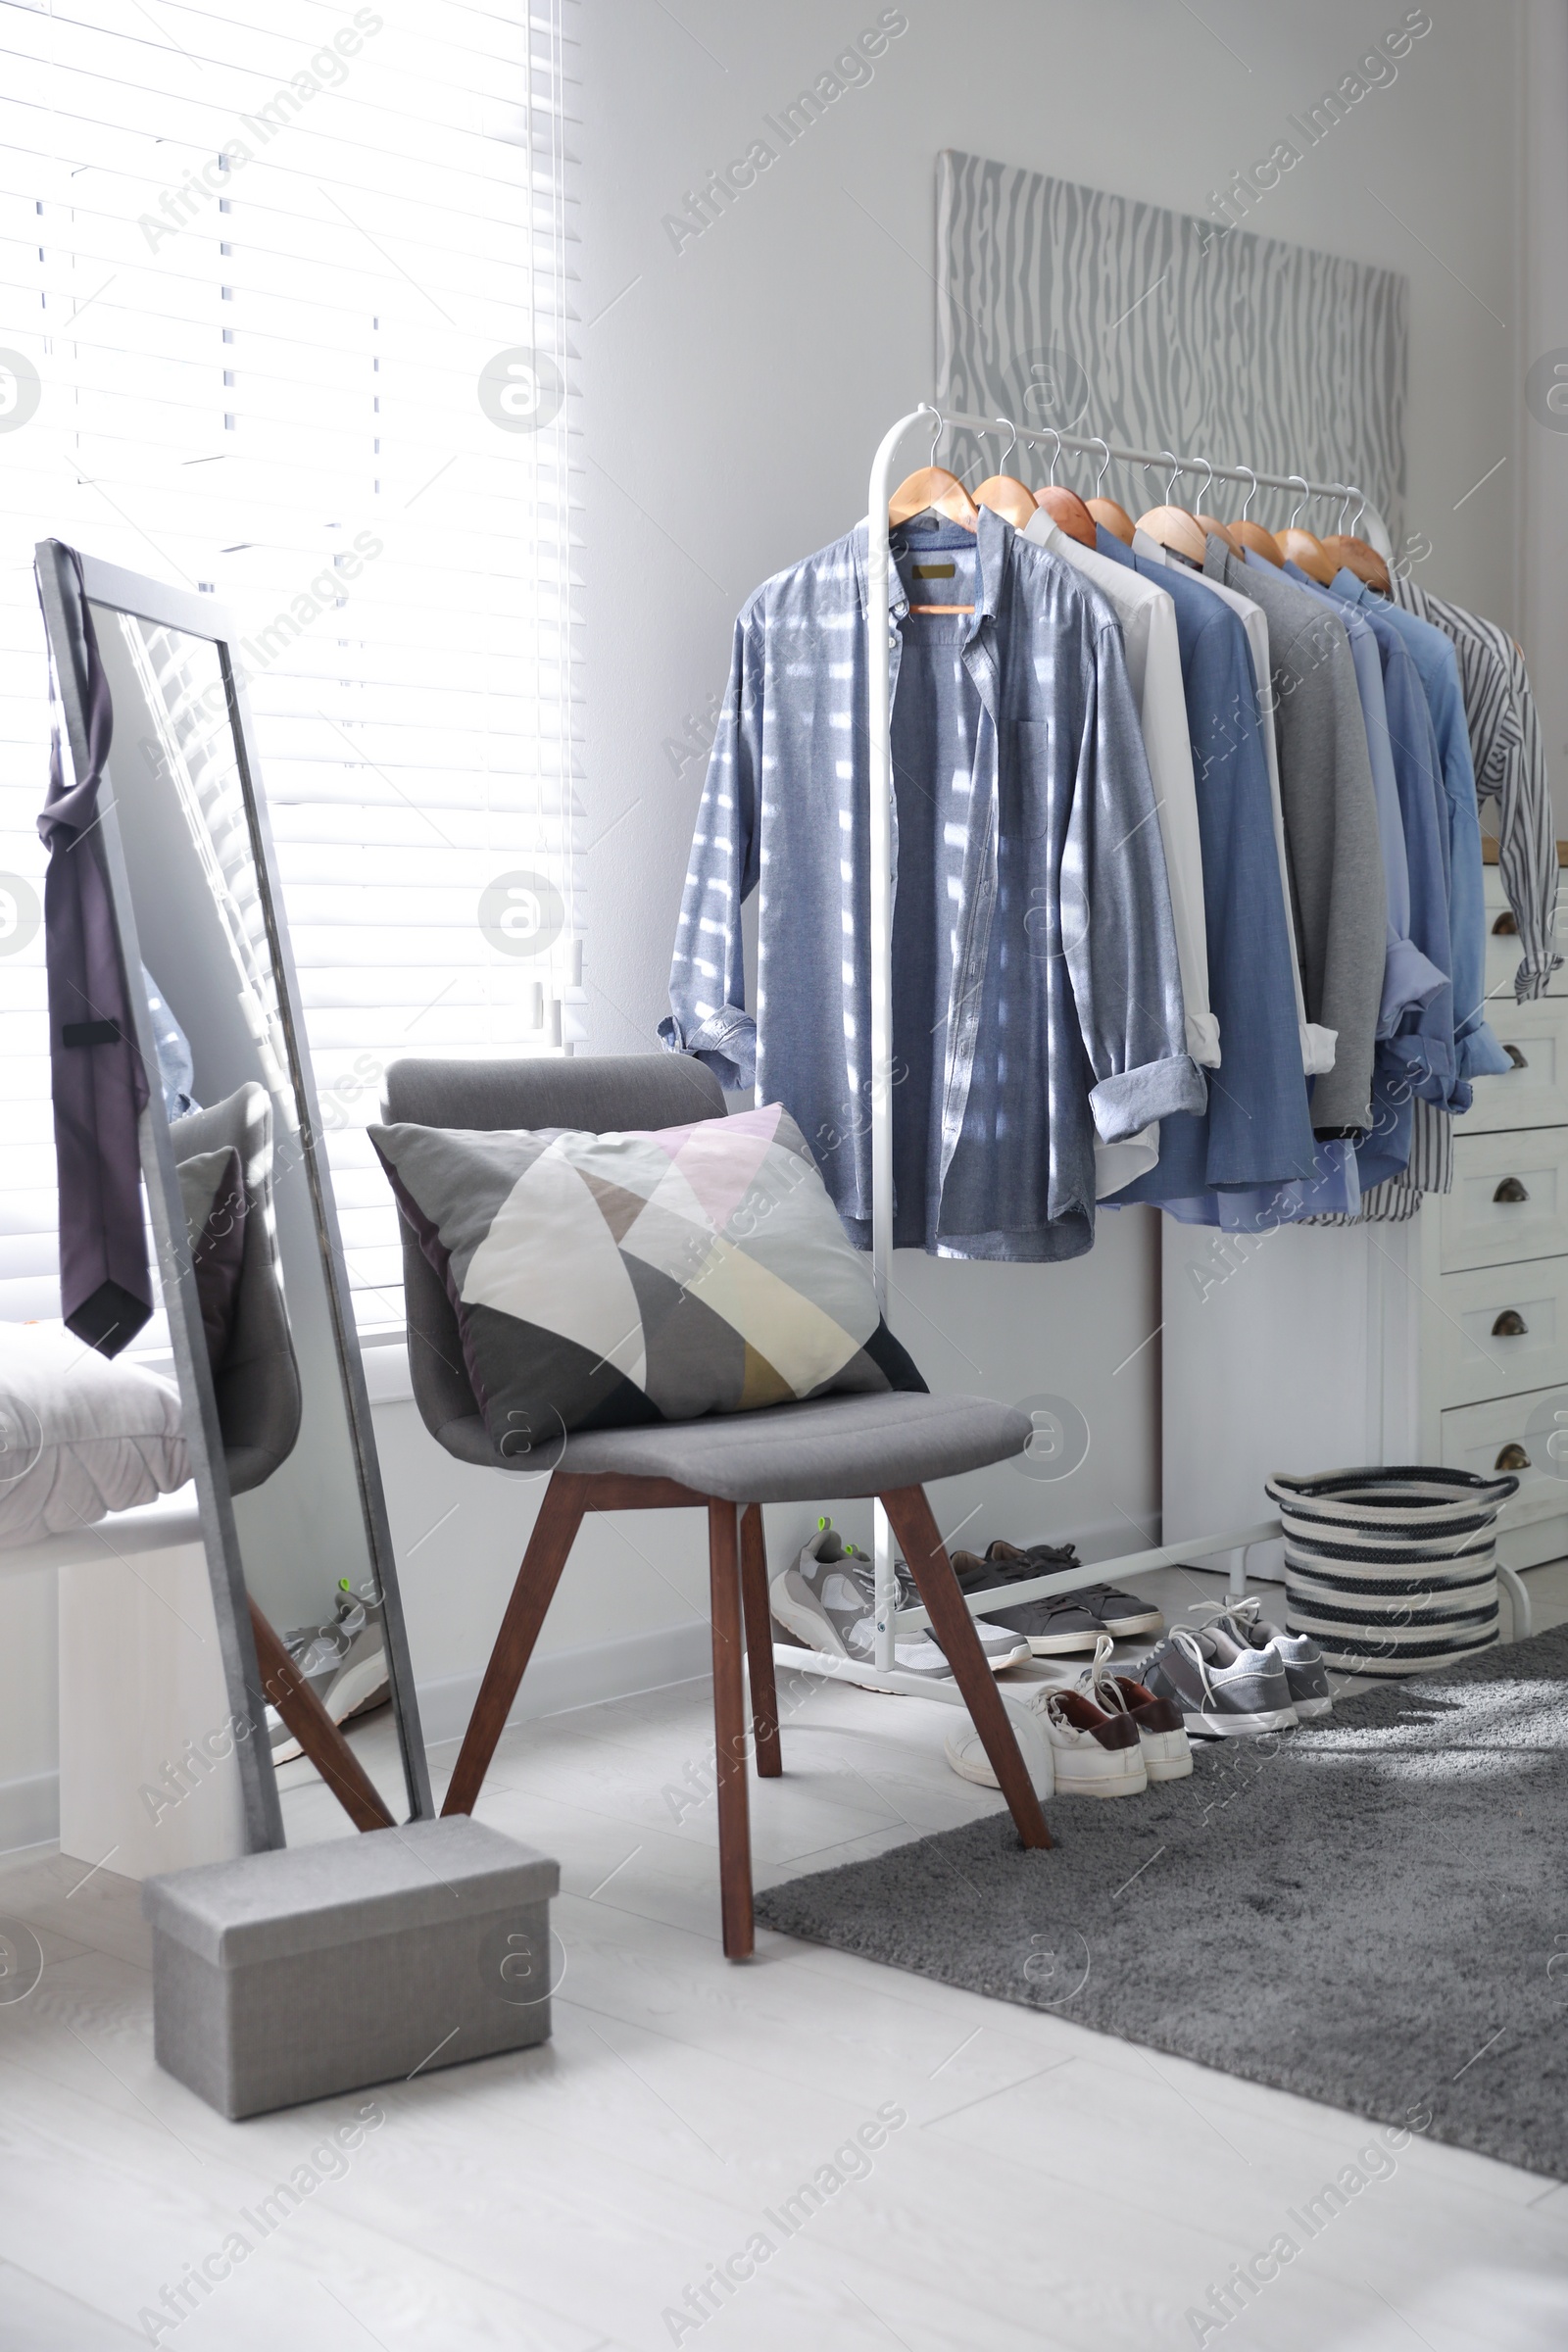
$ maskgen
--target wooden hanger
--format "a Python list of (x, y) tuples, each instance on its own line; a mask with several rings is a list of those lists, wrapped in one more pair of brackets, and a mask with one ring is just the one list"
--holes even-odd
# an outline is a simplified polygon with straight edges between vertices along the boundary
[(1298, 527), (1297, 517), (1308, 496), (1308, 486), (1303, 476), (1292, 476), (1292, 483), (1300, 486), (1301, 495), (1284, 530), (1276, 534), (1276, 543), (1285, 562), (1293, 563), (1318, 584), (1327, 586), (1338, 566), (1317, 536), (1309, 531)]
[[(1210, 537), (1219, 537), (1228, 551), (1234, 555), (1240, 552), (1226, 525), (1216, 517), (1206, 513), (1201, 505), (1195, 505), (1193, 518), (1206, 540)], [(1211, 461), (1204, 457), (1200, 461), (1207, 468), (1207, 477), (1200, 498), (1206, 500), (1212, 491), (1214, 474)]]
[[(1078, 494), (1067, 488), (1052, 483), (1035, 494), (1036, 507), (1048, 514), (1063, 534), (1092, 550), (1096, 545), (1096, 525), (1094, 514)], [(1102, 501), (1102, 506), (1113, 507), (1115, 502)]]
[[(1033, 494), (1037, 510), (1045, 512), (1054, 524), (1068, 537), (1092, 550), (1096, 547), (1096, 520), (1079, 495), (1055, 481), (1056, 465), (1061, 453), (1061, 436), (1054, 426), (1049, 426), (1054, 441), (1048, 485)], [(1109, 459), (1108, 444), (1106, 448), (1106, 465)]]
[(1096, 523), (1130, 547), (1135, 534), (1136, 526), (1124, 508), (1111, 498), (1092, 497), (1085, 503), (1087, 512)]
[(1289, 526), (1276, 536), (1276, 544), (1283, 562), (1294, 564), (1320, 585), (1328, 585), (1338, 567), (1334, 559), (1325, 549), (1323, 543), (1314, 534), (1295, 526)]
[[(951, 471), (932, 463), (905, 478), (891, 496), (889, 507), (889, 526), (897, 526), (929, 510), (973, 532), (978, 527), (979, 510), (966, 488)], [(916, 614), (973, 614), (973, 605), (909, 603), (908, 611)], [(933, 460), (944, 425), (939, 416), (932, 441)]]
[(1161, 546), (1189, 559), (1201, 567), (1206, 552), (1206, 535), (1193, 514), (1173, 505), (1162, 505), (1147, 511), (1139, 519), (1137, 527)]
[(1243, 550), (1251, 549), (1277, 567), (1282, 566), (1284, 559), (1273, 536), (1261, 526), (1244, 516), (1228, 524), (1229, 537)]
[(987, 507), (1000, 514), (1015, 528), (1021, 530), (1031, 521), (1036, 511), (1035, 495), (1014, 475), (998, 472), (980, 484), (973, 495), (977, 505)]
[(897, 525), (931, 508), (950, 520), (974, 531), (978, 525), (978, 508), (961, 482), (944, 466), (928, 466), (907, 476), (893, 493), (889, 505), (889, 525)]
[(1338, 532), (1324, 540), (1323, 545), (1328, 553), (1365, 584), (1384, 597), (1392, 595), (1392, 580), (1386, 561), (1369, 543), (1352, 535)]
[(1092, 436), (1105, 453), (1097, 473), (1094, 495), (1084, 502), (1085, 512), (1092, 523), (1102, 528), (1130, 548), (1135, 534), (1135, 524), (1126, 510), (1116, 500), (1101, 495), (1101, 484), (1110, 461), (1110, 445), (1101, 436)]
[(1241, 517), (1234, 520), (1227, 526), (1230, 539), (1240, 555), (1250, 548), (1276, 567), (1282, 567), (1283, 559), (1272, 535), (1261, 526), (1249, 519), (1250, 509), (1257, 487), (1256, 476), (1250, 467), (1241, 466), (1236, 469), (1250, 475), (1250, 485)]

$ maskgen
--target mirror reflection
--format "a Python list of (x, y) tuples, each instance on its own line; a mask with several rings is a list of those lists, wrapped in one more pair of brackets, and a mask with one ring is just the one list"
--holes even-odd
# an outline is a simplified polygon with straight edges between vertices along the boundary
[[(122, 847), (159, 1065), (152, 1105), (168, 1122), (247, 1589), (334, 1721), (351, 1726), (390, 1703), (385, 1591), (378, 1569), (348, 1396), (323, 1216), (305, 1141), (311, 1127), (293, 1069), (274, 925), (217, 643), (95, 602), (91, 607), (115, 713), (108, 774)], [(276, 1764), (300, 1757), (298, 1742), (270, 1708), (268, 1726)]]

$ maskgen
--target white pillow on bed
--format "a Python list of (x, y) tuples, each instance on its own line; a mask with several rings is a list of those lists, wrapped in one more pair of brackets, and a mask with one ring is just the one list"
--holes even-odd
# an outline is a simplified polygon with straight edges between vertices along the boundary
[(178, 1390), (171, 1381), (127, 1361), (106, 1358), (77, 1341), (60, 1325), (0, 1323), (0, 1548), (18, 1547), (93, 1523), (109, 1513), (140, 1505), (183, 1485), (190, 1476)]

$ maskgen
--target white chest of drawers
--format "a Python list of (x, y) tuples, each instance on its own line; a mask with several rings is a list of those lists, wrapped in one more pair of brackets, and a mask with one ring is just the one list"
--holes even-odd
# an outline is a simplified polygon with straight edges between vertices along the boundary
[(1513, 1468), (1522, 1484), (1505, 1516), (1501, 1553), (1516, 1570), (1568, 1552), (1568, 970), (1557, 973), (1545, 998), (1516, 1005), (1511, 986), (1520, 952), (1511, 925), (1496, 867), (1486, 868), (1488, 1014), (1494, 1033), (1517, 1061), (1509, 1073), (1476, 1082), (1474, 1108), (1453, 1126), (1454, 1179), (1451, 1194), (1426, 1200), (1420, 1217), (1419, 1435), (1421, 1458), (1488, 1475)]

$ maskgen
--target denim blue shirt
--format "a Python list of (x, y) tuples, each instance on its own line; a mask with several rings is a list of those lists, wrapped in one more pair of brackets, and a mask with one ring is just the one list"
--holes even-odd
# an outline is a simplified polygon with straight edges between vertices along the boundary
[(1212, 1006), (1220, 1022), (1222, 1065), (1212, 1076), (1207, 1113), (1164, 1122), (1158, 1166), (1116, 1193), (1116, 1204), (1189, 1198), (1220, 1188), (1267, 1186), (1312, 1175), (1314, 1155), (1268, 772), (1262, 742), (1260, 702), (1245, 629), (1236, 614), (1202, 583), (1113, 544), (1124, 560), (1170, 594), (1175, 606), (1198, 796)]
[[(1455, 1052), (1448, 902), (1447, 827), (1440, 760), (1430, 710), (1413, 660), (1384, 608), (1377, 602), (1359, 611), (1330, 588), (1314, 592), (1335, 602), (1349, 621), (1358, 618), (1371, 632), (1382, 670), (1390, 747), (1397, 792), (1410, 896), (1409, 935), (1416, 949), (1443, 974), (1443, 984), (1420, 1004), (1406, 1008), (1389, 1042), (1388, 1061), (1404, 1074), (1413, 1092), (1440, 1106), (1462, 1112), (1470, 1106), (1470, 1089), (1458, 1077)], [(1296, 577), (1298, 566), (1286, 564), (1287, 573)]]
[[(696, 825), (672, 968), (665, 1047), (698, 1054), (725, 1083), (782, 1101), (805, 1132), (853, 1239), (868, 1245), (871, 1201), (867, 634), (868, 621), (891, 630), (895, 748), (895, 1028), (902, 1054), (893, 1091), (897, 1239), (957, 1255), (1047, 1259), (1076, 1255), (1093, 1243), (1095, 1138), (1117, 1142), (1173, 1113), (1203, 1108), (1205, 1085), (1189, 1055), (1168, 888), (1142, 736), (1115, 616), (1079, 574), (982, 508), (975, 534), (948, 524), (906, 537), (914, 555), (955, 568), (914, 600), (974, 605), (959, 625), (915, 615), (897, 562), (891, 569), (886, 621), (869, 613), (866, 526), (765, 582), (738, 616), (727, 689)], [(741, 905), (759, 891), (758, 1013), (747, 1012)]]
[(1395, 625), (1415, 662), (1433, 721), (1443, 786), (1447, 839), (1448, 904), (1457, 1074), (1462, 1078), (1505, 1073), (1511, 1065), (1484, 1016), (1486, 936), (1483, 866), (1477, 794), (1470, 739), (1454, 645), (1441, 629), (1376, 595), (1352, 573), (1343, 567), (1331, 584), (1336, 593)]

